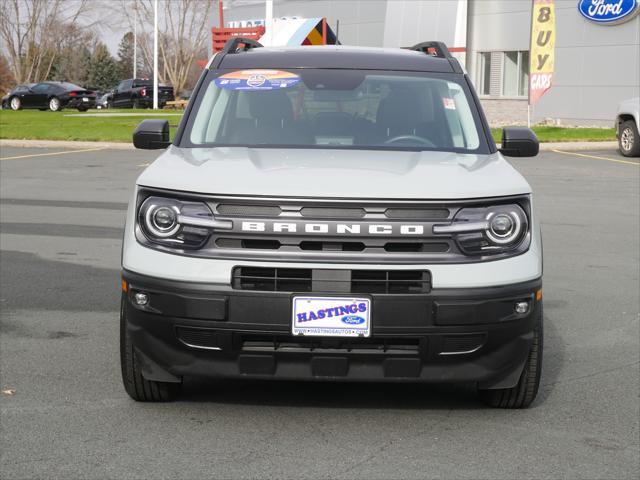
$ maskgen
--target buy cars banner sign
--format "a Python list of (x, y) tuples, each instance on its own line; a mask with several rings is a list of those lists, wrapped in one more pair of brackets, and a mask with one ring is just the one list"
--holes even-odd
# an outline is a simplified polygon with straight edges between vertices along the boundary
[(556, 35), (555, 26), (555, 11), (554, 0), (533, 0), (531, 35), (530, 56), (529, 99), (529, 105), (534, 105), (551, 86), (554, 74), (555, 60), (555, 39)]

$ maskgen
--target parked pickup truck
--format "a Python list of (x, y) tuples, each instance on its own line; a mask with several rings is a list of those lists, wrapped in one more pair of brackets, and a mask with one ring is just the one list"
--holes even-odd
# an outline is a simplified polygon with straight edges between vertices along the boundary
[(640, 98), (636, 97), (622, 101), (619, 105), (615, 123), (616, 133), (621, 154), (628, 157), (640, 157), (640, 139), (639, 135), (640, 115)]
[[(153, 81), (149, 79), (128, 79), (120, 82), (116, 90), (114, 92), (110, 107), (111, 106), (118, 108), (151, 108), (153, 105)], [(164, 107), (167, 101), (174, 101), (174, 95), (173, 87), (169, 86), (159, 85), (158, 102), (160, 108)]]

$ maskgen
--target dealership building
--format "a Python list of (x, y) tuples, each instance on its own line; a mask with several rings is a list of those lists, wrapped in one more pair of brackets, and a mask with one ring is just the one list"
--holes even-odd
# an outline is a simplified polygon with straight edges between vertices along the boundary
[[(491, 123), (497, 125), (526, 123), (532, 0), (274, 0), (273, 15), (276, 19), (326, 18), (329, 26), (343, 45), (382, 47), (406, 47), (427, 40), (443, 40), (464, 65), (475, 85)], [(620, 100), (640, 96), (640, 2), (635, 0), (556, 0), (555, 70), (552, 87), (531, 109), (532, 122), (550, 121), (562, 125), (611, 126)], [(226, 0), (223, 9), (225, 26), (244, 26), (264, 23), (266, 2), (249, 0)], [(616, 7), (630, 10), (623, 20), (605, 23), (582, 13), (601, 4), (611, 4)], [(217, 10), (212, 16), (212, 25), (218, 25)]]

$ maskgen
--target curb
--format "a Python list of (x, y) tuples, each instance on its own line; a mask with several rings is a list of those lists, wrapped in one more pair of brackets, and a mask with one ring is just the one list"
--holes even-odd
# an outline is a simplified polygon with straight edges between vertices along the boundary
[[(77, 141), (66, 141), (34, 140), (0, 139), (0, 146), (31, 148), (57, 148), (70, 149), (99, 148), (125, 150), (136, 150), (132, 143)], [(610, 141), (606, 142), (572, 142), (540, 143), (540, 151), (549, 151), (558, 150), (569, 151), (592, 150), (617, 150), (619, 144), (615, 141)]]
[(0, 147), (44, 148), (80, 149), (91, 148), (99, 148), (125, 150), (134, 150), (135, 148), (132, 143), (105, 142), (81, 141), (63, 141), (41, 140), (0, 139)]
[(592, 150), (618, 150), (618, 145), (617, 141), (608, 141), (606, 142), (567, 142), (545, 143), (540, 143), (540, 151), (549, 151), (558, 150), (569, 151)]

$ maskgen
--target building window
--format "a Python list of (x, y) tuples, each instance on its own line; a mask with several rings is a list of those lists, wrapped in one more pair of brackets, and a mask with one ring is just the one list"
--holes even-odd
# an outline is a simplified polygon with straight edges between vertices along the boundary
[(504, 52), (503, 69), (502, 95), (508, 97), (522, 97), (527, 96), (528, 92), (529, 62), (529, 51), (512, 51), (510, 52)]
[(491, 77), (491, 52), (483, 52), (479, 54), (479, 80), (478, 84), (480, 95), (490, 95)]

